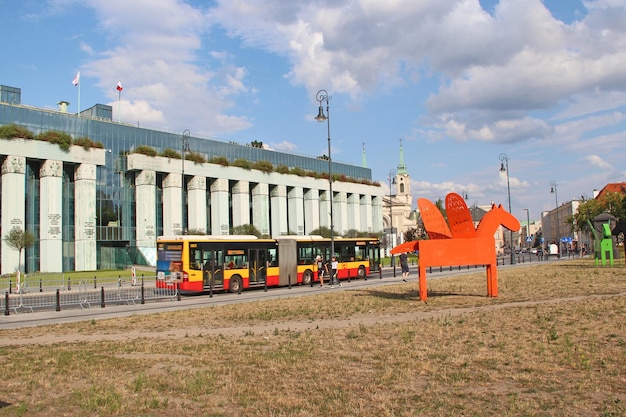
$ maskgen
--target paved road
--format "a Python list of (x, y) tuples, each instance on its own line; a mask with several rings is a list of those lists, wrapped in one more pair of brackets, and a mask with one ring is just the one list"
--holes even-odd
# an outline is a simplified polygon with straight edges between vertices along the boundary
[[(222, 293), (216, 293), (212, 298), (208, 295), (192, 296), (184, 296), (180, 300), (147, 302), (146, 304), (126, 305), (108, 305), (104, 308), (96, 307), (81, 309), (70, 309), (59, 311), (22, 312), (8, 316), (0, 315), (0, 329), (11, 329), (44, 325), (68, 323), (89, 320), (96, 320), (187, 309), (273, 299), (312, 295), (334, 291), (341, 291), (374, 287), (402, 283), (400, 267), (396, 267), (396, 277), (393, 276), (393, 268), (388, 267), (383, 269), (382, 278), (377, 274), (370, 277), (366, 280), (360, 280), (342, 281), (342, 287), (336, 287), (332, 289), (327, 286), (320, 288), (317, 284), (313, 287), (307, 286), (297, 286), (278, 288), (270, 288), (267, 292), (262, 289), (245, 291), (240, 294)], [(484, 267), (465, 267), (460, 270), (445, 268), (441, 271), (437, 269), (428, 274), (428, 279), (435, 279), (450, 276), (484, 271)], [(540, 265), (546, 262), (527, 262), (514, 265), (500, 265), (499, 269)], [(417, 284), (417, 268), (412, 265), (411, 270), (411, 282)], [(415, 286), (417, 299), (417, 285)]]

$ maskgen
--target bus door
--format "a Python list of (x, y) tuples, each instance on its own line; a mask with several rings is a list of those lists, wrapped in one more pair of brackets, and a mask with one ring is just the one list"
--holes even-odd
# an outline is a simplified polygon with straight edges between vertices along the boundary
[(370, 243), (368, 246), (368, 255), (370, 266), (370, 273), (374, 272), (378, 272), (380, 269), (380, 249), (379, 245)]
[(204, 264), (203, 269), (203, 284), (205, 288), (210, 287), (212, 282), (213, 287), (223, 287), (224, 282), (222, 265), (223, 267), (223, 251), (219, 250), (203, 250), (203, 257)]
[(249, 249), (249, 280), (250, 284), (264, 284), (266, 280), (267, 274), (267, 267), (268, 263), (267, 250), (264, 248), (260, 248), (258, 249)]

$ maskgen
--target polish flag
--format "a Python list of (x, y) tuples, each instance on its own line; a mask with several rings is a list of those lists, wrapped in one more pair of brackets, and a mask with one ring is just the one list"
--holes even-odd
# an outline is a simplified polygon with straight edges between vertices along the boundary
[(72, 79), (72, 83), (75, 87), (76, 86), (79, 84), (80, 75), (80, 71), (78, 71), (75, 76), (73, 80)]
[(116, 89), (121, 92), (123, 89), (121, 82), (122, 81), (118, 81)]

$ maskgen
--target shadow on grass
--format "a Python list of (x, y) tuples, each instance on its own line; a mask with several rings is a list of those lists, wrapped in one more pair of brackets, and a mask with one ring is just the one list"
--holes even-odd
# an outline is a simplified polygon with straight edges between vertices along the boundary
[[(400, 293), (394, 292), (389, 292), (373, 289), (363, 290), (363, 296), (369, 296), (391, 300), (400, 300), (419, 301), (419, 291), (411, 289), (405, 292)], [(427, 294), (429, 298), (446, 297), (474, 297), (487, 298), (485, 294), (467, 293), (462, 293), (447, 291), (437, 291), (429, 290)]]

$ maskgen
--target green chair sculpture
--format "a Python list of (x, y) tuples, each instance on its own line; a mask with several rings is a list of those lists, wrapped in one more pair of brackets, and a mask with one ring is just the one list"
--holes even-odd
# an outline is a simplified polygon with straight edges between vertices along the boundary
[(607, 222), (602, 224), (602, 237), (600, 234), (595, 228), (589, 220), (587, 220), (591, 230), (594, 235), (594, 243), (595, 263), (597, 266), (601, 259), (602, 265), (606, 265), (607, 261), (607, 252), (609, 255), (610, 261), (610, 265), (614, 266), (613, 241), (610, 226)]

